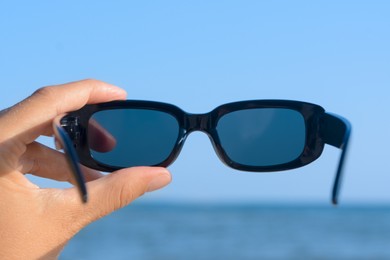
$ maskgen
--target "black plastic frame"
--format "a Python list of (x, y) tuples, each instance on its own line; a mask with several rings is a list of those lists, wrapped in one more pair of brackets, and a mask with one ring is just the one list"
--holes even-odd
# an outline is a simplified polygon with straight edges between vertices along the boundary
[[(218, 156), (226, 165), (237, 170), (259, 172), (267, 172), (288, 170), (304, 166), (316, 160), (322, 154), (325, 143), (341, 149), (342, 151), (332, 193), (332, 202), (337, 205), (337, 201), (342, 174), (343, 164), (347, 149), (348, 142), (351, 130), (351, 125), (347, 120), (337, 115), (326, 113), (321, 106), (305, 102), (288, 100), (253, 100), (230, 103), (219, 106), (210, 112), (202, 114), (194, 114), (188, 113), (173, 105), (160, 102), (133, 100), (127, 100), (125, 101), (115, 101), (104, 103), (88, 105), (61, 118), (60, 124), (68, 134), (72, 142), (81, 163), (86, 166), (101, 171), (111, 172), (122, 168), (101, 163), (93, 159), (91, 155), (87, 137), (89, 120), (94, 113), (104, 110), (125, 109), (131, 109), (131, 108), (156, 110), (168, 113), (175, 117), (179, 123), (180, 129), (176, 144), (172, 152), (165, 160), (158, 164), (149, 166), (162, 166), (166, 167), (173, 163), (179, 154), (188, 135), (195, 131), (200, 131), (206, 133), (209, 137)], [(278, 165), (257, 167), (239, 164), (230, 159), (225, 152), (220, 142), (216, 128), (219, 119), (224, 115), (232, 112), (252, 108), (283, 108), (298, 111), (304, 118), (306, 129), (306, 141), (305, 146), (300, 156), (293, 161)]]

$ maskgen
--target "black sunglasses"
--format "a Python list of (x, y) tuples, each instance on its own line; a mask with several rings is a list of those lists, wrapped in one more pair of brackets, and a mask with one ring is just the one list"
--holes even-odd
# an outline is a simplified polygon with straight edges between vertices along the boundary
[[(332, 192), (332, 203), (337, 204), (344, 160), (351, 129), (350, 123), (340, 116), (328, 113), (320, 106), (304, 102), (285, 100), (256, 100), (236, 102), (222, 105), (205, 114), (190, 114), (173, 105), (159, 102), (127, 100), (88, 105), (61, 118), (57, 123), (57, 132), (61, 132), (62, 143), (72, 143), (76, 153), (69, 161), (77, 168), (77, 156), (83, 165), (97, 170), (109, 172), (131, 166), (168, 166), (176, 159), (188, 135), (194, 131), (202, 131), (208, 135), (219, 158), (228, 166), (238, 170), (260, 172), (282, 171), (301, 167), (315, 161), (321, 154), (326, 143), (342, 150)], [(72, 145), (62, 144), (68, 150), (72, 149)], [(85, 187), (82, 177), (79, 176), (80, 185)], [(86, 190), (81, 192), (86, 198)], [(74, 170), (76, 175), (82, 172)], [(63, 137), (66, 131), (68, 137)]]

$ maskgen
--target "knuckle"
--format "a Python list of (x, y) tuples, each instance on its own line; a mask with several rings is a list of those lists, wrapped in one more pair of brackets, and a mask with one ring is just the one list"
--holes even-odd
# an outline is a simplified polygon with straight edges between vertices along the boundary
[(109, 211), (114, 211), (119, 209), (129, 204), (138, 197), (136, 190), (135, 188), (134, 190), (134, 183), (127, 183), (129, 184), (124, 184), (111, 190), (110, 195), (111, 193), (111, 198), (109, 208), (108, 206)]
[(45, 86), (47, 87), (42, 87), (36, 90), (33, 94), (33, 96), (38, 96), (45, 99), (51, 99), (55, 97), (55, 87), (53, 86)]
[(134, 178), (130, 181), (124, 178), (120, 185), (114, 186), (113, 184), (111, 191), (109, 192), (111, 195), (111, 210), (116, 210), (125, 206), (129, 204), (141, 196), (146, 192), (146, 188), (147, 178)]
[(86, 78), (88, 79), (84, 79), (80, 81), (80, 83), (88, 85), (96, 85), (102, 82), (96, 79), (90, 78)]

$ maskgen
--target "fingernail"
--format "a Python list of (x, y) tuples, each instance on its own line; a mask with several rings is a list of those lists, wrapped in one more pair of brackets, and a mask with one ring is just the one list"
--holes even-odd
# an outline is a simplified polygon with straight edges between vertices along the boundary
[(171, 181), (171, 176), (169, 172), (164, 168), (160, 169), (159, 170), (159, 174), (154, 177), (149, 183), (147, 190), (147, 192), (149, 192), (157, 190), (162, 188), (169, 184)]
[(119, 87), (115, 86), (111, 86), (107, 89), (107, 93), (108, 92), (113, 95), (115, 96), (122, 97), (126, 97), (127, 95), (127, 94), (126, 90), (123, 89)]

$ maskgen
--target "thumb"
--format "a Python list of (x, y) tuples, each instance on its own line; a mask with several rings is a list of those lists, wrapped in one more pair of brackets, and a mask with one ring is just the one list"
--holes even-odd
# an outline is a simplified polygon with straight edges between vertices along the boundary
[[(113, 212), (114, 211), (127, 205), (145, 193), (159, 189), (170, 183), (171, 179), (171, 175), (166, 168), (156, 167), (134, 167), (117, 171), (96, 180), (87, 183), (87, 187), (89, 195), (89, 201), (85, 204), (81, 204), (79, 200), (76, 202), (77, 206), (81, 211), (79, 215), (81, 219), (85, 218), (85, 225), (89, 224), (89, 223)], [(73, 192), (77, 192), (74, 188)]]

